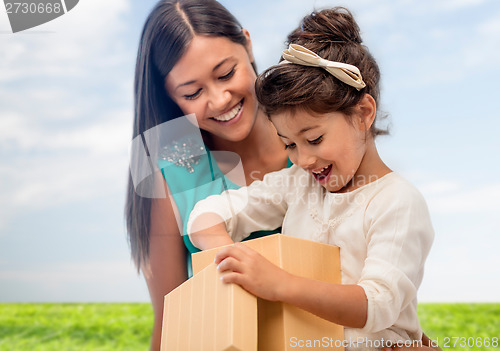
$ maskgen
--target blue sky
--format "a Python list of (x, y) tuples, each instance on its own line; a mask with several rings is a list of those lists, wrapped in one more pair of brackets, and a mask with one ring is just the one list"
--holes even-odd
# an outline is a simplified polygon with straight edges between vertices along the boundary
[[(132, 82), (138, 40), (144, 19), (155, 1), (107, 0), (83, 0), (67, 14), (50, 23), (12, 35), (4, 8), (0, 8), (0, 302), (91, 301), (149, 301), (149, 296), (143, 278), (137, 275), (130, 259), (123, 218), (124, 197), (132, 119)], [(296, 26), (300, 18), (315, 7), (345, 5), (353, 12), (360, 25), (365, 43), (378, 61), (382, 72), (382, 99), (380, 109), (387, 114), (392, 135), (378, 139), (379, 150), (386, 163), (415, 184), (427, 198), (436, 233), (419, 296), (421, 301), (499, 301), (500, 291), (499, 259), (500, 233), (497, 218), (500, 211), (500, 168), (498, 164), (500, 115), (497, 109), (500, 53), (500, 2), (493, 0), (387, 0), (313, 1), (291, 0), (264, 1), (222, 0), (251, 33), (255, 57), (260, 70), (277, 62), (287, 33)]]

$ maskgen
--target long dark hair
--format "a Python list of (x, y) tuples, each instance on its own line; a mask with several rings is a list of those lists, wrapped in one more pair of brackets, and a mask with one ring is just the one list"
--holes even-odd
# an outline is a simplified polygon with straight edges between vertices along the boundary
[[(166, 76), (183, 55), (195, 35), (201, 35), (225, 37), (234, 42), (245, 46), (248, 42), (237, 19), (228, 10), (215, 0), (161, 0), (155, 6), (148, 17), (144, 26), (140, 40), (136, 64), (134, 88), (134, 107), (133, 140), (157, 125), (184, 115), (180, 109), (167, 93), (164, 84)], [(132, 257), (139, 271), (142, 263), (147, 262), (149, 257), (151, 198), (139, 196), (136, 191), (130, 172), (129, 175), (125, 212), (126, 222)]]

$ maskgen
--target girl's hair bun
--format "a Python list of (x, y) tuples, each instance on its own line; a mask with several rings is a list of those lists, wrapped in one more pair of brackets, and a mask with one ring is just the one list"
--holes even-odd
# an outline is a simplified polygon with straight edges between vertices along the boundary
[[(300, 28), (300, 37), (308, 36), (315, 41), (348, 42), (361, 44), (362, 40), (359, 27), (355, 21), (350, 11), (342, 7), (334, 7), (334, 8), (323, 10), (319, 12), (314, 12), (304, 18), (298, 29)], [(289, 38), (289, 42), (293, 42), (293, 38), (291, 38), (294, 34), (293, 32)], [(299, 34), (296, 30), (295, 34)]]
[[(295, 44), (305, 47), (324, 59), (356, 66), (360, 71), (366, 86), (359, 91), (353, 87), (341, 81), (322, 68), (295, 64), (274, 65), (258, 77), (255, 89), (257, 98), (262, 108), (269, 116), (283, 111), (299, 109), (321, 114), (337, 111), (341, 112), (348, 116), (353, 116), (356, 112), (356, 106), (365, 94), (370, 94), (378, 105), (379, 93), (380, 72), (377, 63), (369, 51), (362, 43), (359, 27), (350, 12), (342, 6), (313, 12), (304, 17), (299, 26), (289, 34), (286, 45)], [(371, 131), (373, 136), (388, 133), (372, 124)]]

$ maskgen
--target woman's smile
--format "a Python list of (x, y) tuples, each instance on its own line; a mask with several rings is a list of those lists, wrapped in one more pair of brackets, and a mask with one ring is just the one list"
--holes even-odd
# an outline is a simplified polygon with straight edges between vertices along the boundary
[(242, 114), (243, 108), (243, 100), (240, 101), (240, 102), (227, 112), (224, 113), (218, 116), (212, 117), (210, 118), (218, 122), (227, 123), (234, 120), (239, 118)]

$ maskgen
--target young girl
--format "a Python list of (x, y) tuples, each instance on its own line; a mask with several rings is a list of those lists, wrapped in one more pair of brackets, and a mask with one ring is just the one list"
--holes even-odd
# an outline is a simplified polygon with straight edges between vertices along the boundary
[(417, 290), (422, 280), (424, 263), (430, 249), (434, 234), (425, 201), (414, 187), (383, 163), (378, 154), (374, 138), (383, 132), (375, 127), (379, 89), (379, 71), (376, 62), (361, 41), (358, 27), (348, 10), (335, 8), (307, 15), (299, 27), (288, 36), (289, 49), (284, 52), (282, 63), (270, 68), (259, 77), (256, 84), (257, 98), (274, 125), (294, 165), (288, 169), (266, 175), (262, 181), (254, 182), (251, 186), (209, 197), (196, 205), (188, 221), (188, 231), (194, 244), (202, 249), (239, 241), (253, 231), (275, 228), (282, 224), (282, 234), (334, 245), (341, 247), (342, 284), (325, 283), (294, 276), (280, 269), (246, 246), (237, 244), (223, 248), (217, 255), (216, 261), (226, 283), (236, 283), (260, 298), (292, 304), (346, 327), (345, 336), (350, 345), (364, 350), (377, 349), (406, 341), (420, 342), (422, 334), (417, 315)]

